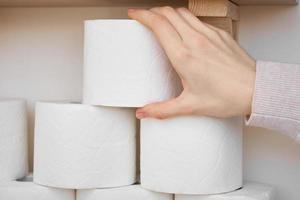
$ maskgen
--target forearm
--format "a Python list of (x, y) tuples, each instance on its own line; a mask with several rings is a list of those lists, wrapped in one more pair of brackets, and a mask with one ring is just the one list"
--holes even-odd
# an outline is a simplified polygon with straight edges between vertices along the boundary
[(257, 61), (255, 88), (252, 105), (252, 112), (246, 123), (247, 125), (267, 128), (279, 131), (290, 136), (300, 142), (300, 66), (298, 65)]

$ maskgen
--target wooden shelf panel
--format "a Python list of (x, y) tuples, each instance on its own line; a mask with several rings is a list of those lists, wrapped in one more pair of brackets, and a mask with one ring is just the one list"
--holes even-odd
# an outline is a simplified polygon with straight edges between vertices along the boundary
[(14, 7), (18, 6), (23, 7), (35, 7), (44, 6), (48, 7), (69, 6), (94, 6), (113, 7), (130, 6), (134, 7), (155, 6), (161, 6), (165, 5), (178, 6), (184, 6), (188, 5), (188, 0), (0, 0), (0, 6), (3, 7)]
[(298, 2), (298, 0), (232, 0), (230, 1), (234, 2), (239, 5), (296, 5)]
[[(18, 7), (18, 6), (22, 7), (43, 6), (52, 7), (59, 6), (130, 6), (134, 7), (149, 6), (160, 6), (164, 5), (179, 6), (186, 6), (188, 1), (189, 0), (0, 0), (0, 6), (3, 7)], [(239, 5), (251, 5), (282, 4), (296, 4), (298, 0), (230, 0)]]

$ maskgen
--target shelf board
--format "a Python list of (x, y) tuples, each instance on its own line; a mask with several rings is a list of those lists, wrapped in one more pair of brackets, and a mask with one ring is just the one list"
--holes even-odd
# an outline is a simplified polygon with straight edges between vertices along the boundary
[(298, 0), (230, 0), (233, 2), (239, 5), (294, 5), (298, 4)]
[(18, 6), (23, 7), (35, 7), (44, 6), (48, 7), (69, 6), (76, 6), (74, 7), (83, 6), (94, 6), (113, 7), (126, 6), (130, 7), (130, 6), (134, 7), (153, 6), (161, 6), (165, 5), (178, 6), (185, 6), (188, 4), (188, 0), (0, 0), (0, 6), (3, 7), (14, 7)]
[[(43, 6), (47, 7), (66, 6), (108, 6), (106, 7), (113, 6), (130, 6), (134, 7), (147, 6), (160, 6), (164, 5), (179, 6), (186, 6), (188, 1), (189, 0), (0, 0), (0, 7), (36, 7)], [(297, 0), (230, 0), (239, 5), (268, 5), (287, 4), (285, 5), (297, 4)]]

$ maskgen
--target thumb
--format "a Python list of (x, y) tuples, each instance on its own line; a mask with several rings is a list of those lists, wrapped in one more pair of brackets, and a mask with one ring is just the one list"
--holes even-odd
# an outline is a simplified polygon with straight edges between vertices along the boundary
[(183, 98), (179, 96), (179, 97), (166, 101), (149, 104), (145, 106), (142, 108), (137, 109), (136, 113), (136, 117), (139, 119), (148, 118), (148, 117), (153, 118), (163, 119), (172, 117), (185, 114), (186, 110), (184, 104), (184, 100)]

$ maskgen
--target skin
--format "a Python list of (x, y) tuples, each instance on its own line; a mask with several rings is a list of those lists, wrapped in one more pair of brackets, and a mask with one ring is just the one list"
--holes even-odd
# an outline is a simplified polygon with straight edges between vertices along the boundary
[(138, 21), (153, 31), (161, 45), (165, 51), (173, 66), (181, 79), (184, 90), (178, 97), (164, 102), (158, 102), (146, 105), (142, 108), (137, 109), (136, 116), (140, 119), (149, 117), (163, 119), (183, 115), (201, 115), (222, 118), (245, 115), (251, 114), (251, 105), (255, 82), (256, 67), (256, 61), (247, 54), (237, 43), (229, 33), (205, 23), (196, 18), (188, 9), (184, 8), (175, 9), (170, 7), (156, 7), (148, 10), (140, 9), (132, 9), (128, 10), (129, 17)]

